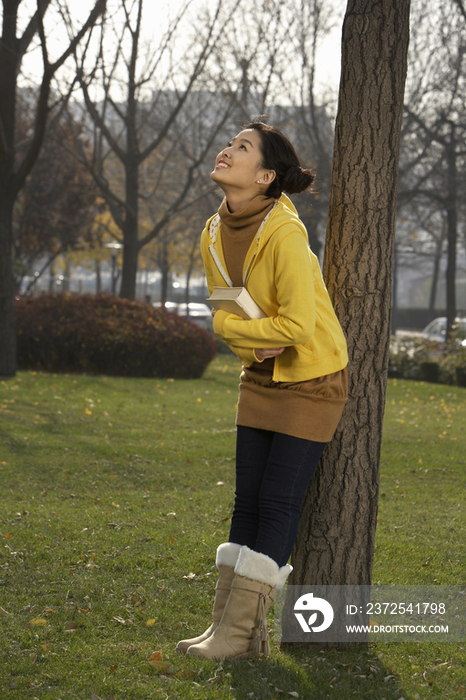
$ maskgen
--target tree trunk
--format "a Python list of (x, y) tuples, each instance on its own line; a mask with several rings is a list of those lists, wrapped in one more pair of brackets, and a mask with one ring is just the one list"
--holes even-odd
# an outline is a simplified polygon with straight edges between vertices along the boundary
[(0, 377), (11, 377), (15, 375), (17, 369), (16, 352), (16, 338), (14, 304), (14, 281), (12, 265), (12, 206), (7, 202), (6, 197), (0, 206)]
[(457, 231), (457, 181), (456, 148), (454, 128), (451, 124), (451, 136), (446, 150), (448, 181), (447, 179), (448, 193), (446, 202), (447, 216), (447, 239), (448, 245), (446, 279), (446, 307), (447, 319), (446, 340), (450, 338), (452, 332), (452, 328), (456, 318), (456, 274), (457, 240), (458, 236)]
[(398, 325), (398, 292), (399, 270), (399, 256), (397, 248), (395, 243), (394, 247), (393, 258), (393, 273), (392, 306), (391, 329), (392, 336), (395, 335)]
[(440, 272), (440, 266), (442, 254), (443, 244), (443, 234), (437, 243), (436, 250), (434, 258), (434, 264), (433, 269), (431, 286), (429, 300), (429, 310), (433, 312), (436, 307), (436, 300), (438, 284)]
[(12, 217), (15, 193), (11, 188), (14, 165), (14, 133), (16, 98), (16, 76), (18, 61), (18, 49), (16, 39), (17, 7), (4, 3), (3, 31), (0, 46), (0, 225), (0, 377), (13, 377), (17, 371), (16, 350), (16, 338), (14, 304), (15, 289), (12, 260), (13, 242), (13, 234)]
[(161, 241), (161, 245), (158, 257), (159, 269), (161, 273), (161, 296), (160, 300), (163, 307), (165, 307), (168, 297), (168, 290), (170, 271), (168, 251), (168, 244), (165, 238)]
[(55, 288), (55, 271), (52, 265), (50, 265), (49, 270), (49, 278), (48, 291), (51, 295), (54, 292)]
[(342, 72), (336, 128), (324, 267), (324, 276), (337, 313), (348, 340), (349, 358), (349, 399), (335, 437), (326, 449), (318, 471), (308, 490), (301, 515), (297, 542), (292, 557), (294, 569), (290, 583), (295, 584), (370, 584), (376, 523), (380, 455), (388, 360), (397, 175), (401, 123), (409, 34), (409, 0), (349, 0), (343, 26), (342, 45)]
[(102, 288), (101, 277), (101, 261), (96, 259), (95, 262), (96, 284), (96, 294), (100, 293)]

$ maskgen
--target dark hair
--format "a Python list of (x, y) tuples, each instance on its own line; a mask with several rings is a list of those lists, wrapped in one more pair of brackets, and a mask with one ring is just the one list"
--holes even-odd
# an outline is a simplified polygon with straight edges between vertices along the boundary
[(261, 143), (262, 168), (274, 170), (277, 175), (266, 191), (266, 195), (278, 199), (283, 192), (290, 194), (300, 193), (310, 188), (315, 179), (315, 172), (310, 169), (302, 168), (300, 161), (293, 146), (286, 136), (277, 128), (256, 120), (245, 125), (243, 129), (253, 129), (259, 132)]

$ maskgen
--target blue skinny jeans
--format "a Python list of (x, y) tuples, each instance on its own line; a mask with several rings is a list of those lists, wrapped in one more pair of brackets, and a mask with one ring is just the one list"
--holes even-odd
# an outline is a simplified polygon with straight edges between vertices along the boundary
[(309, 483), (316, 469), (326, 443), (315, 442), (279, 433), (242, 426), (238, 426), (236, 452), (236, 481), (235, 502), (230, 531), (229, 541), (248, 547), (272, 558), (280, 567), (286, 564), (291, 554), (296, 537), (301, 506)]

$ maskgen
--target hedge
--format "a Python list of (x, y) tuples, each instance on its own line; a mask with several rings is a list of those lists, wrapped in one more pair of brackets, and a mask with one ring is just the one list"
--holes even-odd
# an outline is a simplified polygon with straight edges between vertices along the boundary
[(466, 387), (466, 348), (456, 338), (446, 344), (432, 342), (422, 338), (405, 337), (397, 338), (392, 337), (390, 347), (389, 376)]
[(141, 302), (131, 301), (108, 295), (80, 295), (76, 294), (56, 295), (45, 294), (34, 298), (17, 299), (16, 304), (18, 351), (18, 365), (20, 369), (53, 372), (100, 374), (113, 376), (193, 378), (200, 378), (217, 351), (217, 342), (208, 332), (184, 318)]

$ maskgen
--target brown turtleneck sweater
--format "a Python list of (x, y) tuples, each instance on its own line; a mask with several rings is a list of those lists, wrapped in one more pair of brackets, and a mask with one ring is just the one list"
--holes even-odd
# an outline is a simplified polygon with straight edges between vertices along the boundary
[(218, 211), (221, 221), (221, 236), (224, 256), (228, 272), (234, 286), (243, 286), (243, 267), (245, 258), (251, 243), (263, 220), (275, 203), (275, 199), (260, 195), (254, 198), (245, 209), (234, 213), (230, 213), (225, 197)]
[[(328, 442), (335, 431), (347, 398), (347, 369), (322, 377), (298, 383), (272, 382), (274, 357), (255, 363), (248, 367), (243, 367), (236, 424), (282, 433), (317, 442)], [(247, 252), (263, 220), (274, 204), (274, 199), (259, 195), (254, 198), (245, 209), (231, 214), (225, 198), (218, 211), (221, 221), (220, 231), (226, 267), (234, 286), (243, 286), (243, 267)]]

